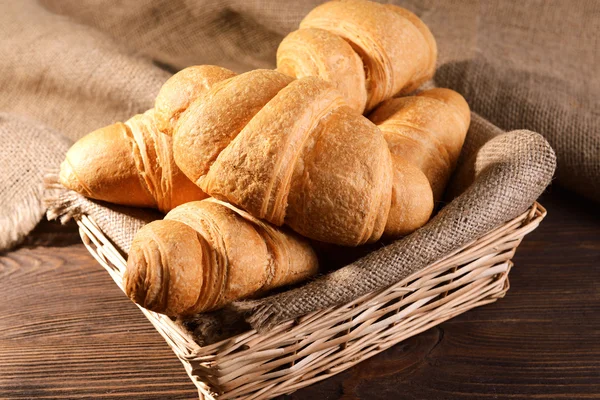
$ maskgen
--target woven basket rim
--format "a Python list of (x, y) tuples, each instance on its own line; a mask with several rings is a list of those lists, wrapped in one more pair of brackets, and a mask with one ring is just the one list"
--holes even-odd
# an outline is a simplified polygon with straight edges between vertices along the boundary
[[(206, 346), (200, 346), (194, 339), (193, 335), (169, 317), (138, 307), (172, 348), (184, 366), (188, 374), (198, 389), (201, 397), (214, 398), (216, 392), (209, 383), (200, 380), (199, 375), (203, 369), (209, 368), (215, 376), (215, 381), (223, 381), (230, 385), (234, 382), (239, 385), (227, 394), (226, 398), (237, 393), (243, 393), (248, 384), (237, 378), (241, 373), (235, 367), (239, 361), (240, 353), (244, 353), (246, 362), (250, 362), (244, 348), (266, 349), (287, 338), (302, 334), (302, 329), (308, 327), (316, 331), (320, 329), (331, 330), (334, 325), (338, 331), (346, 326), (340, 323), (347, 319), (347, 311), (371, 305), (362, 303), (367, 299), (379, 296), (384, 299), (398, 296), (404, 283), (422, 280), (447, 266), (446, 261), (452, 259), (457, 264), (464, 260), (483, 260), (484, 250), (502, 239), (505, 244), (497, 246), (502, 255), (510, 256), (500, 269), (485, 271), (488, 275), (495, 273), (504, 274), (504, 280), (497, 282), (503, 286), (497, 288), (496, 296), (481, 302), (486, 304), (503, 296), (508, 288), (507, 274), (512, 266), (511, 258), (524, 235), (535, 229), (547, 214), (546, 209), (536, 201), (527, 211), (491, 230), (487, 233), (450, 253), (444, 257), (389, 287), (367, 294), (347, 303), (310, 313), (296, 319), (284, 322), (268, 333), (261, 333), (251, 330)], [(84, 245), (92, 255), (109, 273), (119, 288), (123, 290), (121, 279), (127, 261), (92, 219), (85, 214), (76, 219)], [(307, 381), (294, 379), (280, 384), (294, 390), (307, 385)], [(313, 381), (321, 380), (372, 355), (342, 365), (342, 369), (335, 369), (329, 374), (314, 376)], [(263, 362), (259, 357), (265, 357), (265, 365), (269, 366), (269, 352), (252, 356), (257, 358), (257, 363)], [(259, 392), (256, 398), (267, 398), (268, 394)], [(484, 260), (489, 263), (495, 262), (494, 257)], [(424, 309), (428, 307), (426, 303), (418, 305)], [(327, 350), (318, 357), (327, 357)], [(281, 378), (274, 378), (273, 382), (281, 381)], [(469, 248), (468, 254), (460, 254)], [(424, 280), (431, 284), (434, 280)], [(269, 375), (267, 370), (264, 376)]]

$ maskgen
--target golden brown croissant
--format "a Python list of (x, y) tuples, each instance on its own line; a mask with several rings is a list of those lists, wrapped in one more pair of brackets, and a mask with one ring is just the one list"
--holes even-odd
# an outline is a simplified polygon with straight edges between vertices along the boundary
[(174, 162), (171, 137), (161, 133), (156, 129), (152, 109), (144, 113), (133, 117), (124, 123), (116, 123), (90, 133), (79, 140), (70, 148), (60, 168), (60, 180), (63, 185), (88, 197), (124, 205), (157, 208), (164, 212), (188, 201), (203, 199), (207, 196), (182, 173)]
[(341, 92), (350, 106), (361, 113), (372, 109), (379, 103), (400, 93), (409, 93), (433, 76), (437, 57), (437, 46), (434, 38), (427, 26), (414, 14), (403, 8), (389, 4), (385, 5), (363, 0), (344, 0), (327, 2), (315, 8), (301, 22), (300, 29), (288, 35), (281, 43), (277, 52), (277, 70), (294, 77), (318, 76), (329, 82)]
[(284, 223), (305, 236), (322, 241), (346, 245), (357, 245), (378, 240), (384, 231), (391, 203), (392, 165), (390, 153), (382, 134), (373, 123), (349, 107), (336, 89), (318, 78), (309, 77), (296, 80), (273, 70), (255, 70), (220, 82), (190, 105), (180, 117), (173, 136), (173, 150), (177, 164), (185, 174), (211, 196), (227, 201), (278, 226)]
[(204, 65), (187, 68), (173, 75), (163, 86), (157, 97), (154, 109), (133, 117), (125, 123), (117, 123), (97, 130), (87, 135), (74, 144), (68, 152), (65, 160), (61, 165), (60, 180), (63, 185), (88, 197), (118, 204), (145, 207), (153, 207), (165, 212), (185, 202), (202, 199), (208, 197), (183, 174), (174, 162), (171, 135), (172, 127), (189, 104), (211, 88), (217, 82), (235, 76), (234, 72), (217, 66)]
[(265, 223), (229, 205), (213, 199), (187, 203), (174, 209), (162, 220), (152, 222), (141, 229), (135, 236), (129, 255), (124, 281), (125, 291), (132, 300), (146, 308), (169, 315), (187, 315), (217, 309), (235, 300), (247, 297), (280, 286), (299, 282), (316, 273), (318, 265), (315, 253), (306, 241), (297, 235)]
[(436, 88), (424, 91), (415, 96), (411, 96), (391, 99), (381, 104), (369, 117), (382, 131), (392, 154), (396, 157), (400, 157), (423, 172), (430, 184), (435, 201), (440, 200), (450, 176), (456, 165), (470, 122), (470, 109), (464, 98), (458, 93), (449, 89)]

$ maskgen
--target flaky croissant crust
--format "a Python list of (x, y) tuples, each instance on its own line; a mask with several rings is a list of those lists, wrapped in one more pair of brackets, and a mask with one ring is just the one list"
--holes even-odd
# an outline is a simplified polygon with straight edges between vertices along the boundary
[(157, 130), (154, 119), (154, 110), (150, 110), (143, 114), (136, 115), (124, 123), (116, 123), (90, 133), (75, 143), (69, 150), (61, 166), (59, 178), (63, 185), (88, 197), (124, 205), (157, 208), (164, 212), (188, 201), (204, 199), (206, 195), (184, 175), (175, 163), (172, 148), (172, 139)]
[(217, 309), (235, 300), (258, 294), (279, 286), (299, 282), (316, 273), (318, 265), (315, 253), (305, 240), (289, 231), (269, 225), (232, 206), (214, 199), (187, 203), (174, 209), (162, 220), (152, 222), (141, 229), (136, 235), (130, 251), (124, 281), (124, 289), (131, 299), (145, 308), (170, 315), (188, 315)]
[(398, 6), (362, 0), (344, 0), (327, 2), (313, 9), (300, 23), (300, 29), (288, 35), (279, 46), (277, 54), (277, 69), (294, 77), (317, 76), (329, 82), (341, 92), (351, 107), (360, 112), (372, 110), (379, 103), (396, 95), (409, 93), (434, 76), (437, 57), (437, 46), (434, 38), (427, 26), (415, 14)]

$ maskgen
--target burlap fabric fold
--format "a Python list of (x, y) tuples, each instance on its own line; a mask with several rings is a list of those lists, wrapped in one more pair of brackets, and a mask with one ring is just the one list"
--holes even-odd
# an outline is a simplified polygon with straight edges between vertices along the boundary
[(53, 171), (45, 175), (46, 194), (44, 198), (44, 203), (47, 208), (46, 216), (50, 220), (59, 220), (63, 223), (73, 218), (77, 218), (86, 215), (92, 217), (95, 222), (122, 254), (127, 255), (129, 251), (136, 232), (146, 224), (158, 219), (162, 219), (163, 215), (155, 210), (121, 206), (89, 199), (60, 185), (56, 172)]
[(48, 168), (57, 168), (72, 142), (90, 131), (113, 122), (126, 119), (153, 106), (155, 95), (170, 74), (157, 66), (149, 59), (127, 49), (102, 32), (55, 13), (34, 0), (0, 1), (0, 117), (0, 132), (5, 141), (0, 148), (0, 251), (5, 251), (22, 241), (41, 219), (46, 209), (42, 201), (43, 182), (42, 177)]
[[(522, 130), (505, 133), (474, 113), (472, 121), (456, 172), (450, 185), (450, 192), (461, 193), (441, 210), (427, 225), (405, 238), (372, 253), (354, 263), (319, 278), (299, 288), (261, 299), (237, 302), (225, 311), (195, 318), (194, 329), (206, 337), (198, 338), (203, 343), (211, 342), (223, 331), (220, 320), (232, 326), (236, 315), (245, 318), (255, 329), (266, 330), (282, 321), (352, 300), (362, 295), (391, 285), (486, 233), (500, 224), (521, 214), (534, 202), (551, 181), (556, 165), (556, 160), (553, 150), (542, 136), (534, 132)], [(67, 218), (84, 214), (91, 216), (103, 231), (122, 251), (127, 252), (135, 234), (144, 224), (160, 217), (160, 214), (146, 210), (115, 206), (87, 199), (76, 193), (64, 189), (57, 197), (54, 192), (50, 197), (49, 218)], [(49, 188), (56, 191), (57, 185), (51, 184)]]
[(69, 140), (41, 123), (22, 117), (4, 113), (0, 113), (0, 137), (4, 140), (0, 152), (0, 231), (0, 251), (7, 249), (22, 241), (27, 233), (33, 229), (43, 216), (45, 208), (43, 202), (44, 189), (43, 178), (45, 169), (53, 167), (61, 162), (70, 145)]
[[(191, 64), (216, 63), (240, 72), (259, 67), (274, 67), (277, 44), (286, 34), (295, 29), (304, 15), (321, 1), (263, 0), (152, 0), (124, 2), (117, 0), (0, 0), (0, 112), (8, 113), (7, 119), (29, 119), (39, 126), (74, 140), (97, 128), (129, 117), (150, 108), (161, 85), (175, 71)], [(596, 70), (599, 63), (600, 2), (592, 0), (499, 1), (394, 0), (421, 17), (430, 27), (438, 42), (439, 55), (436, 85), (452, 87), (464, 95), (473, 109), (505, 130), (524, 128), (539, 132), (555, 147), (558, 157), (558, 183), (593, 199), (600, 200), (600, 157), (599, 108), (600, 79)], [(10, 193), (30, 193), (40, 188), (39, 175), (20, 172), (38, 170), (39, 165), (27, 157), (28, 148), (24, 144), (16, 148), (0, 147), (0, 160), (9, 166), (0, 170), (0, 191), (9, 188)], [(22, 222), (0, 231), (0, 250), (8, 248), (29, 232), (34, 224)], [(20, 196), (0, 198), (0, 221), (9, 218), (22, 203)], [(52, 139), (41, 139), (34, 154), (51, 154), (57, 163), (65, 151), (53, 149)], [(27, 203), (27, 214), (39, 217), (44, 213), (43, 205), (38, 201)], [(26, 135), (26, 128), (16, 133)]]

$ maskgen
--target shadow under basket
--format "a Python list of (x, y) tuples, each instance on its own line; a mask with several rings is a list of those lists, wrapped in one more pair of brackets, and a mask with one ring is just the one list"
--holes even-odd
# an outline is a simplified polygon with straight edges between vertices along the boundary
[[(298, 319), (285, 322), (269, 332), (261, 333), (252, 330), (208, 346), (199, 346), (190, 333), (169, 317), (139, 308), (168, 343), (181, 361), (198, 390), (200, 399), (265, 399), (289, 393), (336, 374), (412, 336), (424, 331), (472, 308), (491, 303), (504, 296), (509, 288), (508, 274), (512, 266), (511, 259), (524, 236), (534, 230), (546, 215), (546, 210), (536, 202), (525, 213), (388, 288), (370, 293), (345, 304), (311, 313)], [(121, 289), (126, 261), (91, 218), (83, 216), (77, 220), (83, 242), (89, 251), (108, 272)]]

